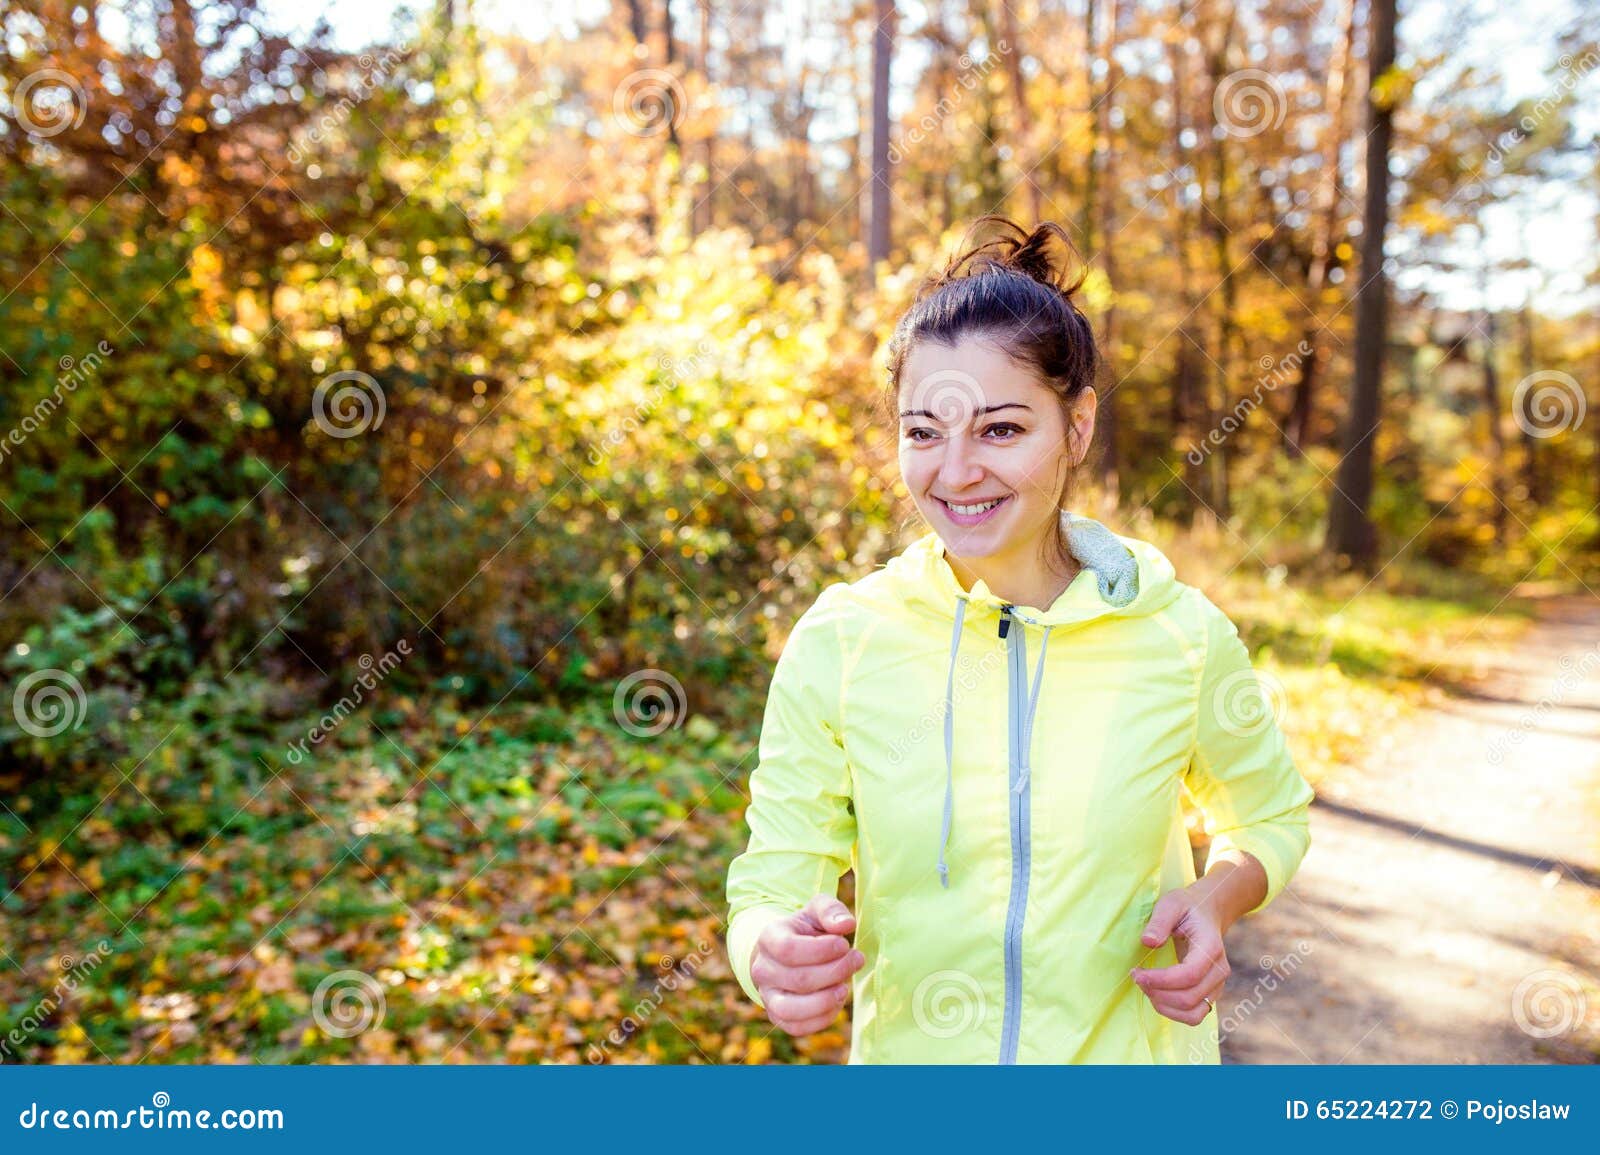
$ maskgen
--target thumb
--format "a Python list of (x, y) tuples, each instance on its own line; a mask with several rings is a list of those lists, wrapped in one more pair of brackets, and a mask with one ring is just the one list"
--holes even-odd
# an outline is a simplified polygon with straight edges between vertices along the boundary
[(1142, 943), (1148, 947), (1156, 947), (1166, 942), (1185, 913), (1184, 905), (1172, 897), (1174, 892), (1170, 892), (1158, 901), (1141, 936)]
[(827, 895), (816, 895), (800, 913), (800, 933), (819, 934), (849, 934), (855, 929), (855, 919), (848, 907), (836, 897)]

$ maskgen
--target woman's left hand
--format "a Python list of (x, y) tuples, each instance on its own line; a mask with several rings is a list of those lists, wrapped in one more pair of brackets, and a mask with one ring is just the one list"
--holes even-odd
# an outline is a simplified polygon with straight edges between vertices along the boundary
[(1192, 891), (1185, 887), (1163, 894), (1156, 904), (1140, 941), (1147, 947), (1156, 948), (1175, 936), (1179, 941), (1176, 948), (1180, 962), (1168, 967), (1134, 968), (1130, 974), (1162, 1015), (1188, 1025), (1197, 1025), (1213, 1010), (1204, 999), (1218, 1000), (1230, 971), (1223, 940), (1223, 928), (1214, 912)]

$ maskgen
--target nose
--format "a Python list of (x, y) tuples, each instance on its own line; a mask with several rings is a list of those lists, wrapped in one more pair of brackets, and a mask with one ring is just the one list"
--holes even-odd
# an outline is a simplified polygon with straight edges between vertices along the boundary
[(945, 440), (938, 476), (941, 487), (946, 493), (953, 494), (977, 484), (983, 479), (984, 471), (976, 450), (964, 435), (958, 433)]

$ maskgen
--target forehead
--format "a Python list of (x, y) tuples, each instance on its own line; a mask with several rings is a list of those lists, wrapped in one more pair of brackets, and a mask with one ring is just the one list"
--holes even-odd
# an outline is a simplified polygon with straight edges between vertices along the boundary
[(985, 341), (968, 338), (953, 346), (919, 342), (910, 349), (902, 369), (897, 399), (899, 410), (936, 408), (921, 402), (931, 395), (942, 398), (950, 394), (970, 394), (975, 405), (994, 405), (1009, 402), (1020, 402), (1038, 409), (1054, 400), (1054, 395), (1027, 370), (995, 346)]

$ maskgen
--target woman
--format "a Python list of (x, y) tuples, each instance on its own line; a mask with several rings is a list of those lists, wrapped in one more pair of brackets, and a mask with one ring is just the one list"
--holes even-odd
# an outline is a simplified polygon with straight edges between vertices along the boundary
[[(777, 1026), (798, 1037), (831, 1025), (853, 985), (852, 1062), (1218, 1062), (1215, 1004), (1229, 972), (1222, 937), (1233, 921), (1270, 903), (1296, 870), (1309, 844), (1309, 787), (1295, 768), (1233, 624), (1153, 546), (1068, 511), (1070, 474), (1088, 452), (1096, 413), (1094, 336), (1063, 271), (1071, 242), (1053, 222), (1028, 232), (1004, 218), (984, 217), (1005, 235), (966, 250), (922, 288), (890, 340), (889, 373), (903, 482), (932, 530), (868, 577), (827, 587), (797, 623), (774, 670), (751, 785), (749, 846), (728, 869), (729, 957), (738, 981)], [(1201, 805), (1214, 840), (1198, 881), (1180, 808), (1180, 785)], [(836, 899), (838, 879), (855, 869), (857, 914)]]

